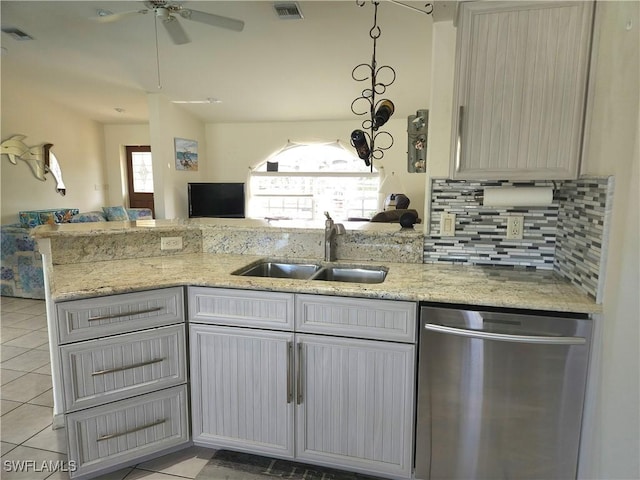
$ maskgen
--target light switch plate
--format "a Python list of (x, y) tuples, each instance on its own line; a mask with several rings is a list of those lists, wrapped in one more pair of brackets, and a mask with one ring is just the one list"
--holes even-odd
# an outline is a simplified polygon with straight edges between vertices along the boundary
[(455, 213), (442, 213), (440, 223), (440, 236), (455, 236)]

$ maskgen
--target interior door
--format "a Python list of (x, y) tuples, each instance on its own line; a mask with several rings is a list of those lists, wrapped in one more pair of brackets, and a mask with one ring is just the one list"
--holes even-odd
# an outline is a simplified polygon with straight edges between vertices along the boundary
[(129, 208), (147, 208), (151, 209), (155, 219), (154, 204), (153, 175), (151, 150), (150, 146), (126, 146), (127, 166), (127, 176), (129, 196)]

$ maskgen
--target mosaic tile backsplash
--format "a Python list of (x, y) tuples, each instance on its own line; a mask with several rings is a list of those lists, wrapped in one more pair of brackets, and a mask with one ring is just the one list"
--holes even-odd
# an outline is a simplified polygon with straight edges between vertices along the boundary
[(600, 303), (602, 299), (606, 261), (606, 249), (608, 238), (608, 229), (613, 203), (613, 194), (614, 180), (612, 176), (607, 178), (596, 178), (567, 182), (563, 182), (556, 195), (560, 204), (554, 266), (556, 271), (573, 283), (583, 288)]
[[(613, 182), (608, 178), (591, 178), (572, 181), (538, 181), (523, 182), (503, 181), (459, 181), (447, 179), (432, 179), (430, 235), (425, 237), (424, 263), (458, 263), (554, 270), (583, 289), (594, 298), (598, 299), (604, 265), (603, 256), (608, 214), (610, 210)], [(549, 206), (535, 207), (484, 207), (481, 200), (475, 196), (486, 187), (554, 187), (553, 201)], [(520, 215), (524, 217), (523, 240), (506, 240), (507, 216)], [(456, 214), (455, 236), (440, 236), (440, 219), (443, 212)]]

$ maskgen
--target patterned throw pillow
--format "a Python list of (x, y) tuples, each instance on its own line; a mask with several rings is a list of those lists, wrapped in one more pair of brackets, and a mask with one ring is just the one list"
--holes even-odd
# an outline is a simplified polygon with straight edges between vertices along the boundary
[(78, 213), (80, 211), (75, 208), (73, 209), (64, 208), (60, 209), (19, 211), (19, 216), (20, 224), (25, 228), (33, 228), (39, 225), (54, 224), (65, 223), (70, 222), (72, 216)]
[(90, 212), (85, 212), (74, 215), (71, 219), (71, 223), (99, 222), (103, 222), (107, 221), (105, 214), (101, 211), (88, 211)]
[(108, 221), (128, 221), (129, 219), (127, 212), (124, 206), (115, 206), (111, 207), (101, 207)]

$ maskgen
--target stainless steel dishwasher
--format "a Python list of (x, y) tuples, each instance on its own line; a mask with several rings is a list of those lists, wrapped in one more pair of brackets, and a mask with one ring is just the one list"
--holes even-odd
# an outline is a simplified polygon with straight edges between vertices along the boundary
[(463, 310), (458, 307), (448, 308), (422, 306), (418, 372), (418, 389), (415, 479), (576, 479), (578, 455), (591, 337), (591, 320), (582, 315), (544, 313), (533, 315), (520, 311)]

